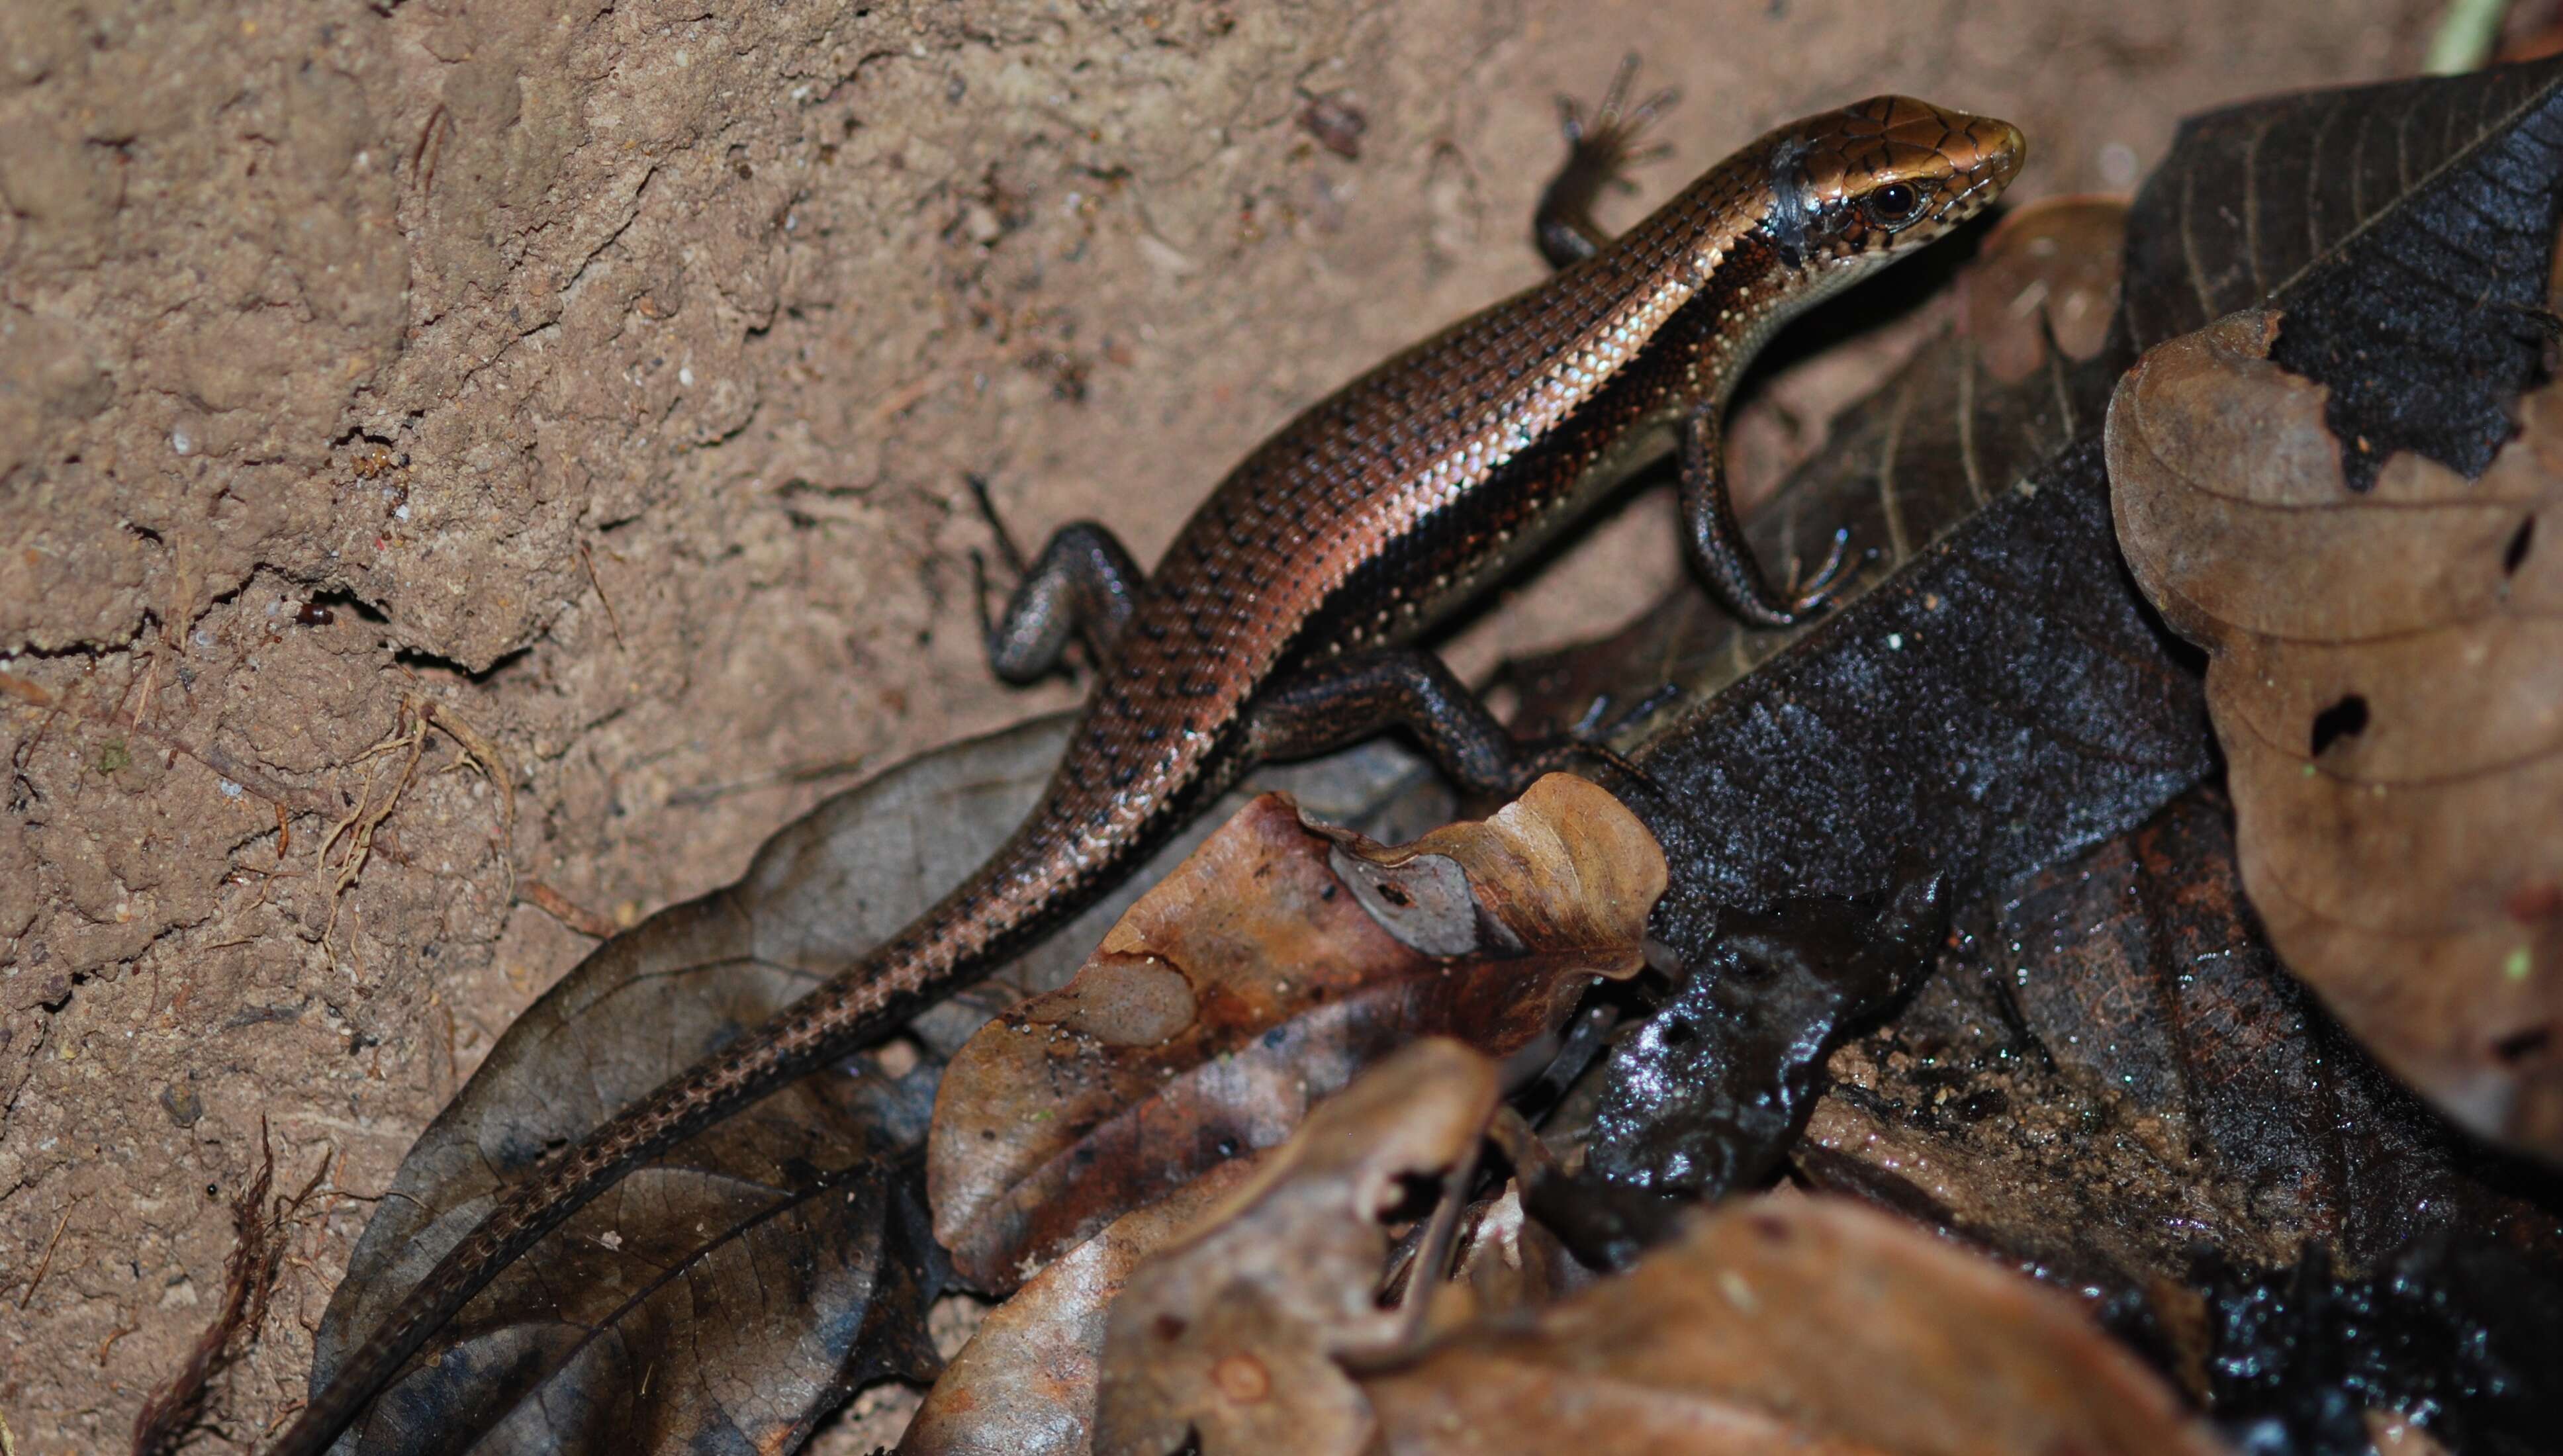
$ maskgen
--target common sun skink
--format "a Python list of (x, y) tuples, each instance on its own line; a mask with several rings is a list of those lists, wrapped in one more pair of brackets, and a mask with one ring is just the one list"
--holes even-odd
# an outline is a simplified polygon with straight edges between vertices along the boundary
[(1780, 126), (1735, 153), (1617, 239), (1600, 232), (1590, 210), (1657, 104), (1622, 105), (1626, 73), (1588, 125), (1568, 110), (1569, 159), (1542, 199), (1534, 235), (1556, 273), (1377, 366), (1293, 419), (1225, 477), (1143, 580), (1108, 531), (1080, 522), (1052, 538), (987, 636), (1002, 677), (1040, 677), (1082, 637), (1099, 671), (1046, 796), (1026, 820), (968, 880), (890, 940), (755, 1029), (530, 1169), (323, 1382), (274, 1451), (316, 1456), (494, 1273), (642, 1161), (897, 1026), (933, 1000), (994, 970), (1106, 891), (1257, 762), (1305, 756), (1402, 725), (1466, 788), (1504, 794), (1589, 749), (1574, 739), (1518, 745), (1438, 658), (1408, 644), (1642, 466), (1676, 453), (1688, 554), (1710, 588), (1745, 623), (1785, 627), (1820, 609), (1841, 576), (1844, 540), (1804, 590), (1775, 591), (1743, 546), (1721, 472), (1721, 416), (1742, 370), (1788, 317), (1980, 213), (2018, 173), (2026, 143), (2014, 125), (1890, 95)]

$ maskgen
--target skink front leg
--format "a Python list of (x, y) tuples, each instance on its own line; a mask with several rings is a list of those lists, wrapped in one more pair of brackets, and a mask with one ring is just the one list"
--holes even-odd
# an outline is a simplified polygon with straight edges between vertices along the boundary
[(1593, 218), (1592, 208), (1606, 188), (1630, 189), (1629, 171), (1665, 153), (1665, 145), (1645, 141), (1645, 130), (1678, 101), (1678, 92), (1668, 87), (1632, 106), (1627, 97), (1639, 63), (1634, 53), (1624, 60), (1598, 108), (1589, 119), (1572, 97), (1559, 97), (1560, 127), (1570, 148), (1566, 160), (1544, 190), (1533, 220), (1533, 242), (1549, 265), (1561, 270), (1596, 254), (1612, 240)]
[(1085, 520), (1059, 528), (1038, 557), (1028, 564), (993, 509), (984, 480), (972, 475), (968, 481), (1004, 557), (1019, 580), (1001, 613), (992, 621), (987, 609), (985, 561), (973, 552), (981, 630), (993, 671), (1003, 680), (1020, 686), (1037, 681), (1062, 667), (1070, 640), (1081, 637), (1097, 666), (1109, 660), (1116, 641), (1133, 612), (1143, 576), (1130, 554), (1105, 527)]
[(1696, 406), (1682, 422), (1679, 446), (1680, 497), (1690, 557), (1719, 604), (1740, 622), (1763, 629), (1796, 626), (1820, 611), (1845, 582), (1850, 532), (1837, 530), (1828, 560), (1803, 590), (1775, 591), (1751, 553), (1736, 516), (1722, 470), (1722, 436), (1716, 403)]
[(1437, 765), (1464, 790), (1492, 796), (1516, 796), (1544, 773), (1603, 764), (1644, 782), (1644, 774), (1605, 745), (1571, 736), (1526, 742), (1516, 739), (1439, 657), (1417, 649), (1392, 649), (1317, 662), (1265, 690), (1248, 709), (1248, 749), (1255, 758), (1272, 761), (1305, 758), (1400, 727), (1410, 731)]

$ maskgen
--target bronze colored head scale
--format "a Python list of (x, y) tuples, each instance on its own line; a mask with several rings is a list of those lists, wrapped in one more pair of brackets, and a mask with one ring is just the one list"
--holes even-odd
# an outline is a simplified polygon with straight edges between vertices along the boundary
[[(1887, 259), (1937, 239), (1981, 212), (2017, 174), (2025, 157), (2026, 140), (2018, 128), (2005, 121), (1949, 110), (1912, 98), (1887, 94), (1794, 123), (1766, 137), (1770, 206), (1763, 226), (1785, 259), (1796, 267), (1857, 277)], [(1826, 278), (1826, 292), (1842, 284)]]

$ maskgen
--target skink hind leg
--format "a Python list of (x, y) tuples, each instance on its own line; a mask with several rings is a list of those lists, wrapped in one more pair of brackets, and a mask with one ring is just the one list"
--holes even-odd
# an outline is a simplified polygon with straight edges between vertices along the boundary
[(988, 585), (984, 558), (974, 550), (972, 558), (981, 631), (993, 670), (1001, 679), (1021, 686), (1038, 680), (1063, 667), (1071, 639), (1082, 637), (1088, 653), (1097, 664), (1108, 660), (1121, 631), (1132, 614), (1143, 578), (1131, 555), (1106, 528), (1088, 521), (1074, 522), (1057, 530), (1038, 557), (1028, 563), (992, 507), (984, 479), (973, 474), (967, 481), (993, 532), (999, 552), (1018, 580), (1002, 611), (992, 620), (987, 607)]
[(1264, 690), (1248, 710), (1248, 748), (1255, 758), (1278, 761), (1308, 757), (1398, 728), (1407, 729), (1442, 770), (1465, 790), (1492, 796), (1516, 796), (1544, 773), (1603, 766), (1645, 783), (1644, 773), (1605, 744), (1573, 736), (1523, 742), (1515, 738), (1439, 658), (1418, 649), (1392, 649), (1318, 662)]
[(1849, 530), (1837, 530), (1827, 561), (1802, 589), (1794, 584), (1786, 594), (1773, 588), (1752, 555), (1734, 511), (1722, 469), (1722, 439), (1715, 405), (1695, 409), (1682, 424), (1679, 455), (1680, 495), (1690, 557), (1719, 604), (1741, 623), (1761, 628), (1785, 628), (1803, 623), (1821, 611), (1850, 579)]
[(1624, 59), (1602, 100), (1589, 119), (1573, 97), (1559, 96), (1560, 125), (1570, 149), (1566, 160), (1544, 190), (1533, 220), (1534, 243), (1551, 267), (1563, 269), (1597, 253), (1612, 240), (1591, 215), (1604, 188), (1630, 189), (1629, 171), (1666, 153), (1667, 146), (1645, 141), (1646, 129), (1678, 101), (1678, 91), (1668, 87), (1631, 105), (1627, 97), (1639, 64), (1635, 54)]

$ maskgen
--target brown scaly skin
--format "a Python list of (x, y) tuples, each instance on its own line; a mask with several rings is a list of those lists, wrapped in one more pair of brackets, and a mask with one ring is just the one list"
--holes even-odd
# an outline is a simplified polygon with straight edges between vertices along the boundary
[(1692, 554), (1711, 588), (1746, 622), (1786, 626), (1823, 605), (1842, 556), (1795, 596), (1772, 591), (1743, 547), (1719, 477), (1719, 418), (1739, 374), (1782, 320), (1881, 264), (1938, 237), (1983, 209), (2018, 171), (2025, 142), (2011, 125), (1885, 96), (1780, 127), (1724, 161), (1622, 237), (1602, 239), (1585, 210), (1663, 97), (1622, 113), (1619, 86), (1591, 128), (1569, 112), (1574, 155), (1543, 205), (1538, 240), (1561, 272), (1378, 366), (1292, 421), (1228, 474), (1141, 585), (1105, 532), (1072, 526), (1042, 554), (990, 641), (1002, 674), (1016, 679), (1054, 666), (1071, 634), (1083, 632), (1101, 671), (1045, 800), (973, 877), (890, 941), (768, 1022), (531, 1170), (332, 1374), (274, 1450), (282, 1456), (316, 1456), (491, 1276), (633, 1167), (805, 1073), (894, 1028), (933, 1000), (993, 970), (1101, 894), (1256, 762), (1314, 752), (1404, 724), (1469, 787), (1512, 791), (1577, 745), (1522, 752), (1437, 660), (1404, 645), (1642, 465), (1678, 450)]

